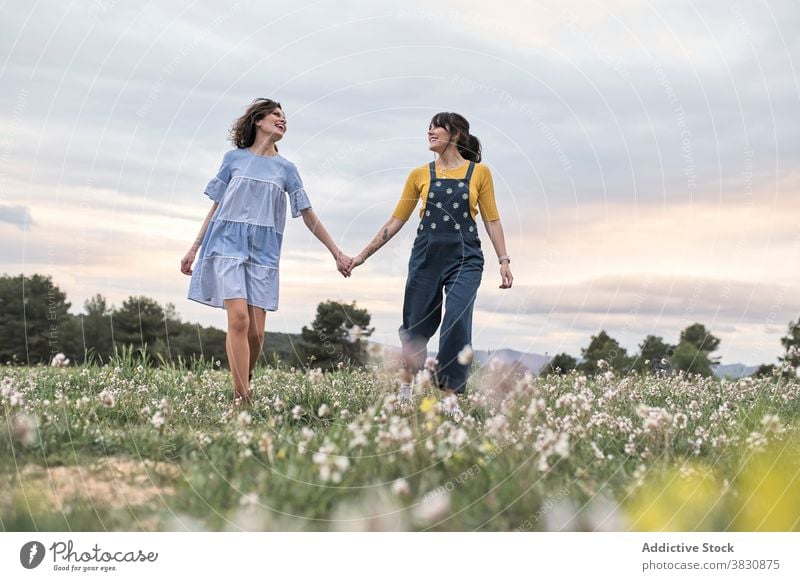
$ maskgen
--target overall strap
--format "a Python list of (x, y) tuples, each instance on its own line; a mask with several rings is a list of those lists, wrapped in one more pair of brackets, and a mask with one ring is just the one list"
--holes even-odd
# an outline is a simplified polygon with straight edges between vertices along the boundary
[(431, 161), (429, 165), (431, 183), (432, 183), (436, 180), (436, 176), (435, 161)]
[(465, 177), (465, 181), (469, 182), (473, 172), (475, 164), (475, 163), (476, 162), (470, 161), (469, 165), (468, 170)]

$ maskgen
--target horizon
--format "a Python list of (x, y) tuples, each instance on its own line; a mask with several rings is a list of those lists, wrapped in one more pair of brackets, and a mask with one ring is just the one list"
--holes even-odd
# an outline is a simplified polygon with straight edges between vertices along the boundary
[[(565, 351), (545, 351), (541, 352), (537, 351), (529, 351), (512, 346), (490, 347), (483, 347), (473, 344), (473, 350), (487, 353), (505, 350), (509, 350), (528, 355), (533, 355), (551, 358), (559, 353), (564, 352), (580, 361), (582, 357), (579, 350), (577, 353)], [(743, 365), (746, 367), (757, 367), (762, 364), (777, 363), (777, 357), (774, 361), (763, 361), (751, 363), (739, 361), (729, 362), (721, 358), (719, 366), (736, 365)], [(71, 303), (70, 308), (68, 312), (74, 316), (79, 316), (84, 314), (84, 301), (80, 301), (80, 307), (77, 307), (75, 302), (71, 301), (68, 294), (66, 300)], [(195, 325), (210, 326), (225, 333), (225, 329), (215, 325), (203, 325), (201, 322), (185, 320), (176, 306), (176, 316), (181, 319), (181, 322)], [(611, 337), (616, 339), (613, 330), (608, 328), (604, 328), (587, 335), (584, 347), (588, 345), (592, 336), (596, 335), (601, 331), (605, 331)], [(270, 329), (268, 325), (265, 331), (297, 335), (301, 333), (302, 325), (295, 331), (275, 331)], [(431, 350), (430, 347), (436, 347), (438, 342), (438, 333), (430, 340), (428, 352), (436, 354), (436, 350)], [(621, 343), (621, 346), (625, 348), (629, 356), (633, 355), (638, 352), (639, 348), (638, 342), (632, 349)], [(374, 341), (375, 343), (396, 348), (400, 348), (399, 340), (395, 343), (386, 343), (378, 341)], [(114, 303), (108, 301), (108, 297), (103, 296), (107, 300), (108, 309), (119, 307)], [(674, 342), (666, 337), (662, 337), (668, 344), (675, 345), (677, 342), (677, 338)], [(306, 325), (310, 324), (313, 318), (316, 306)], [(707, 328), (709, 332), (713, 335), (715, 331)], [(3, 272), (2, 276), (13, 276)], [(72, 311), (77, 308), (81, 309), (76, 313)], [(52, 282), (58, 287), (57, 280)], [(97, 294), (103, 293), (95, 293), (89, 296), (93, 297)], [(693, 321), (698, 323), (705, 324), (701, 321)], [(162, 308), (166, 307), (166, 304), (161, 304)], [(713, 352), (716, 356), (717, 351)], [(14, 276), (20, 276), (20, 274)]]

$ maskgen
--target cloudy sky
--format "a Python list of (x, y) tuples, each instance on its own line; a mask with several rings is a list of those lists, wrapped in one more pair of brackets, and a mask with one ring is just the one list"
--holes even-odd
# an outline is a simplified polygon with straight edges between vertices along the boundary
[[(576, 355), (603, 328), (632, 352), (648, 333), (675, 342), (681, 329), (697, 320), (721, 338), (722, 363), (774, 362), (789, 321), (800, 316), (800, 133), (796, 115), (800, 105), (800, 12), (795, 1), (547, 0), (490, 3), (473, 0), (404, 3), (344, 1), (154, 3), (113, 0), (64, 2), (5, 3), (0, 10), (0, 273), (51, 274), (79, 313), (85, 299), (99, 291), (117, 306), (129, 295), (143, 294), (174, 305), (183, 319), (225, 328), (225, 312), (186, 300), (189, 279), (178, 268), (212, 203), (202, 192), (228, 148), (227, 128), (255, 96), (281, 100), (290, 124), (280, 152), (298, 165), (317, 213), (345, 251), (355, 255), (391, 214), (409, 170), (432, 159), (424, 138), (430, 117), (441, 109), (463, 113), (484, 145), (484, 162), (491, 168), (515, 277), (515, 288), (503, 292), (491, 244), (483, 233), (487, 264), (475, 314), (474, 347)], [(281, 271), (281, 307), (267, 318), (267, 330), (295, 332), (312, 320), (317, 303), (326, 299), (355, 300), (372, 313), (378, 341), (396, 345), (406, 270), (416, 218), (349, 280), (341, 278), (327, 252), (297, 220), (288, 222)]]

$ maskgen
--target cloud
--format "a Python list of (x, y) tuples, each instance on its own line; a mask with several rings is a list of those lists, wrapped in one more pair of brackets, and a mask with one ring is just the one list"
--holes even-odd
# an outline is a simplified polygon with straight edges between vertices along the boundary
[(3, 222), (17, 226), (21, 230), (28, 230), (34, 222), (28, 207), (21, 205), (16, 205), (0, 204), (0, 222)]

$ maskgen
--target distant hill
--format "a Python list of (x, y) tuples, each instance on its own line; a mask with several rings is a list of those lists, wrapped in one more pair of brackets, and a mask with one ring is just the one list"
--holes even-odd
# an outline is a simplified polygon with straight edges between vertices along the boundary
[(501, 349), (493, 351), (481, 351), (479, 350), (474, 352), (474, 360), (481, 366), (485, 365), (493, 360), (498, 360), (507, 363), (511, 363), (518, 362), (525, 367), (531, 370), (534, 374), (538, 374), (551, 358), (544, 355), (521, 352), (511, 349)]
[[(474, 359), (481, 367), (495, 359), (508, 363), (518, 362), (529, 370), (538, 375), (541, 370), (551, 358), (545, 355), (522, 352), (511, 349), (499, 349), (494, 351), (478, 350), (474, 351)], [(715, 376), (721, 378), (727, 377), (733, 379), (750, 376), (757, 370), (759, 366), (747, 366), (743, 364), (727, 364), (717, 366), (714, 370)], [(380, 345), (385, 351), (400, 356), (400, 348), (386, 345)], [(429, 356), (436, 356), (438, 352), (428, 351)], [(579, 364), (582, 358), (577, 358)]]
[(715, 376), (721, 378), (727, 377), (733, 379), (737, 379), (749, 376), (756, 372), (759, 366), (748, 366), (741, 364), (729, 364), (727, 365), (720, 365), (715, 368), (714, 371)]

